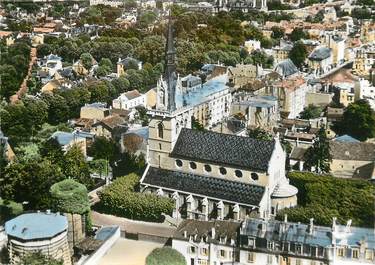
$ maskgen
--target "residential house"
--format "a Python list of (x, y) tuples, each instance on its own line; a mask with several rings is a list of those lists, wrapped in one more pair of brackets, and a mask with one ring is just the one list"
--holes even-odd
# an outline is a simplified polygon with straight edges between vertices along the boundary
[(246, 42), (245, 40), (244, 47), (247, 51), (249, 53), (253, 52), (255, 50), (259, 50), (261, 49), (261, 45), (260, 41), (256, 40), (247, 40)]
[(229, 82), (234, 88), (238, 88), (242, 87), (246, 85), (258, 77), (262, 75), (263, 71), (262, 67), (260, 65), (242, 64), (237, 64), (236, 67), (231, 67), (233, 66), (228, 67), (228, 76)]
[(103, 103), (100, 103), (96, 102), (98, 103), (85, 104), (85, 106), (81, 107), (80, 114), (80, 118), (83, 119), (101, 120), (110, 115), (110, 111), (107, 107), (107, 104)]
[(232, 104), (231, 113), (235, 114), (240, 113), (245, 116), (246, 123), (247, 127), (260, 128), (271, 131), (273, 127), (275, 127), (279, 118), (278, 105), (278, 101), (276, 97), (270, 96), (257, 96), (247, 99), (249, 100), (243, 101), (233, 102)]
[(332, 227), (326, 227), (315, 225), (312, 217), (309, 224), (293, 223), (287, 221), (287, 215), (284, 221), (253, 219), (246, 220), (241, 226), (239, 244), (239, 262), (242, 264), (264, 264), (275, 265), (279, 264), (286, 265), (339, 265), (360, 264), (369, 265), (374, 263), (375, 240), (372, 228), (351, 227), (351, 219), (344, 225), (338, 225), (334, 217)]
[(310, 68), (316, 76), (318, 76), (328, 72), (332, 67), (333, 61), (332, 53), (332, 49), (325, 47), (317, 47), (308, 57), (308, 64)]
[(330, 141), (330, 152), (332, 157), (332, 161), (330, 164), (331, 172), (334, 176), (338, 177), (347, 178), (356, 178), (371, 179), (375, 178), (374, 174), (375, 152), (375, 144), (362, 142), (347, 142), (332, 140), (334, 141)]
[(289, 54), (293, 47), (293, 44), (288, 42), (282, 41), (280, 41), (280, 45), (272, 47), (272, 50), (275, 63), (278, 63), (288, 59), (289, 58)]
[(135, 107), (140, 106), (146, 107), (146, 98), (145, 94), (140, 93), (139, 91), (134, 89), (134, 90), (129, 91), (121, 94), (118, 98), (113, 100), (112, 103), (113, 108), (118, 109), (122, 109), (129, 110), (135, 108)]
[(345, 59), (346, 39), (339, 35), (327, 34), (325, 36), (325, 42), (328, 48), (332, 49), (332, 61), (334, 65), (339, 65), (343, 63)]
[(371, 44), (367, 44), (362, 46), (356, 50), (356, 53), (353, 65), (353, 68), (354, 72), (360, 76), (368, 76), (370, 73), (370, 71), (375, 63), (375, 44), (373, 43)]
[(126, 131), (128, 127), (127, 125), (127, 121), (123, 118), (117, 115), (110, 115), (99, 121), (98, 121), (92, 125), (91, 133), (93, 133), (97, 136), (101, 136), (105, 137), (109, 139), (113, 139), (118, 140), (119, 137), (120, 139), (121, 134)]
[(342, 118), (344, 113), (344, 109), (343, 108), (339, 108), (327, 107), (326, 114), (327, 118), (329, 122), (333, 122), (340, 121)]
[(220, 221), (216, 220), (212, 221), (184, 220), (178, 227), (172, 238), (172, 247), (184, 256), (187, 264), (194, 265), (226, 264), (231, 264), (236, 253), (237, 254), (240, 223), (238, 222)]
[(301, 76), (295, 76), (275, 83), (274, 88), (272, 94), (278, 98), (281, 117), (288, 118), (292, 119), (297, 117), (304, 108), (306, 104), (305, 105), (306, 99), (306, 93), (309, 91), (306, 80)]
[(45, 65), (42, 66), (42, 71), (47, 71), (50, 77), (53, 77), (56, 72), (61, 69), (62, 69), (62, 58), (56, 55), (50, 54), (45, 59)]
[(372, 109), (375, 111), (375, 86), (371, 84), (368, 80), (362, 79), (355, 84), (354, 90), (355, 96), (355, 100), (364, 99), (366, 99), (369, 103)]

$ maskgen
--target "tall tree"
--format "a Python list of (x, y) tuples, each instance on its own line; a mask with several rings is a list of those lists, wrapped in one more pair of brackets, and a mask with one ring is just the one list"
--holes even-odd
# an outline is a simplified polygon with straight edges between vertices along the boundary
[(324, 127), (321, 127), (319, 131), (316, 139), (313, 145), (306, 152), (305, 156), (306, 160), (305, 165), (306, 167), (311, 169), (313, 166), (316, 173), (329, 173), (330, 171), (330, 162), (332, 161), (332, 157), (330, 153), (329, 141), (328, 141)]
[(360, 100), (349, 105), (344, 112), (343, 118), (340, 122), (335, 123), (333, 129), (339, 134), (347, 134), (359, 140), (364, 141), (370, 138), (375, 137), (375, 112), (371, 108), (367, 100)]
[(301, 67), (304, 63), (308, 53), (307, 50), (306, 46), (301, 42), (296, 42), (293, 47), (289, 54), (289, 57), (297, 67)]

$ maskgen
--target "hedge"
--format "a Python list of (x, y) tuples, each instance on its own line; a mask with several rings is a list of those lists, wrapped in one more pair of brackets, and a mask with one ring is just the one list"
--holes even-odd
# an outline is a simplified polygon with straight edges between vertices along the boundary
[(105, 213), (137, 220), (152, 221), (161, 222), (163, 219), (162, 213), (171, 214), (174, 207), (174, 203), (172, 199), (151, 194), (139, 193), (135, 191), (140, 179), (136, 174), (133, 173), (126, 176), (118, 178), (111, 184), (99, 192), (100, 203), (96, 209)]
[(176, 250), (169, 247), (165, 247), (161, 248), (157, 248), (155, 249), (147, 256), (146, 261), (146, 265), (186, 265), (186, 261), (184, 257), (181, 253)]
[(318, 175), (308, 172), (291, 172), (289, 175), (290, 183), (298, 188), (298, 207), (279, 211), (276, 218), (281, 221), (286, 213), (289, 221), (308, 223), (310, 218), (314, 218), (316, 224), (328, 226), (332, 224), (332, 217), (336, 217), (341, 224), (345, 224), (350, 218), (354, 226), (373, 227), (373, 221), (375, 217), (375, 186), (369, 182), (365, 180), (336, 178), (329, 175)]
[(54, 210), (66, 213), (83, 214), (87, 214), (90, 210), (90, 205), (87, 190), (85, 186), (72, 179), (66, 179), (51, 186), (50, 191), (52, 197), (54, 201), (55, 206)]

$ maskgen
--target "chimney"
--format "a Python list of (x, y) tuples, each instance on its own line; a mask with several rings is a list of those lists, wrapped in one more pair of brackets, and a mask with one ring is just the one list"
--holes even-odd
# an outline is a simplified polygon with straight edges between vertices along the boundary
[(345, 230), (346, 233), (349, 233), (350, 232), (351, 222), (352, 224), (352, 219), (349, 219), (347, 222)]
[(47, 209), (46, 212), (46, 214), (51, 214), (51, 210), (49, 209)]
[(184, 234), (184, 238), (187, 238), (187, 231), (185, 229)]
[(287, 215), (288, 214), (284, 214), (284, 223), (287, 223), (288, 222)]
[(309, 234), (312, 235), (313, 233), (314, 225), (313, 220), (314, 222), (314, 218), (310, 218), (309, 230)]
[(212, 227), (211, 230), (211, 235), (212, 239), (215, 239), (216, 234), (215, 227)]

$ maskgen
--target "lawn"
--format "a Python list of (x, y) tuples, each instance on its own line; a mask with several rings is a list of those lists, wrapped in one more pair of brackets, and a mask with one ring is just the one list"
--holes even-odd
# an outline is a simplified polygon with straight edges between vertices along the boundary
[(298, 207), (283, 210), (279, 212), (276, 218), (279, 220), (283, 219), (284, 214), (288, 214), (288, 220), (295, 222), (309, 223), (309, 218), (314, 218), (314, 223), (321, 225), (332, 225), (332, 217), (337, 217), (339, 223), (344, 224), (351, 218), (353, 226), (373, 227), (375, 215), (375, 186), (366, 180), (348, 179), (335, 178), (329, 175), (318, 175), (307, 172), (291, 172), (289, 175), (290, 183), (298, 188)]
[(6, 201), (0, 198), (0, 225), (4, 224), (6, 221), (22, 213), (23, 212), (23, 208), (22, 204), (11, 201)]

